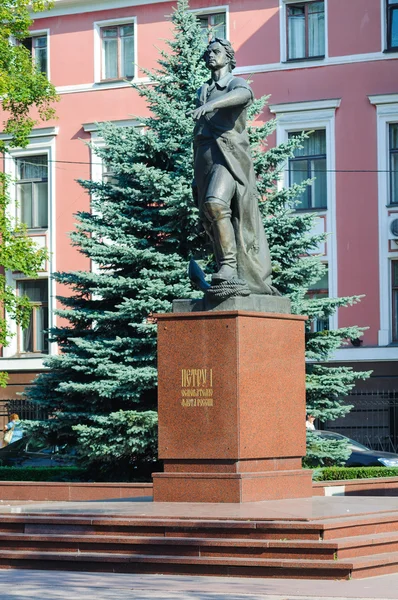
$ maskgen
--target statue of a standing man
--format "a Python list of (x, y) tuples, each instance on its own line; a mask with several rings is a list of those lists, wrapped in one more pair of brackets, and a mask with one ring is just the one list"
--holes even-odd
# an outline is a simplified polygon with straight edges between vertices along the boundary
[(195, 181), (193, 187), (203, 225), (212, 241), (218, 269), (213, 275), (211, 290), (227, 289), (226, 295), (271, 294), (279, 293), (271, 286), (271, 264), (269, 250), (258, 206), (258, 194), (246, 127), (246, 110), (253, 100), (252, 90), (243, 78), (234, 77), (231, 72), (235, 66), (234, 50), (227, 40), (216, 38), (210, 42), (204, 55), (207, 67), (211, 70), (211, 79), (198, 90), (197, 107), (191, 115), (197, 121), (194, 131), (194, 163)]

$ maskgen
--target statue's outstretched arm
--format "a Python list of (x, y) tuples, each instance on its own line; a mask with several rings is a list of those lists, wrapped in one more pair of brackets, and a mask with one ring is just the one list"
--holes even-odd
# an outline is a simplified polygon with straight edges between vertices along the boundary
[(238, 106), (247, 104), (251, 101), (252, 97), (250, 90), (244, 87), (240, 87), (232, 90), (220, 97), (210, 101), (192, 111), (192, 116), (194, 120), (197, 120), (204, 115), (218, 109)]

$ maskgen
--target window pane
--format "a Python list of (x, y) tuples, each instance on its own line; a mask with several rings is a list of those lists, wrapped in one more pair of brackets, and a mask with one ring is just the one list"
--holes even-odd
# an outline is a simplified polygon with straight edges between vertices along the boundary
[[(326, 130), (316, 130), (306, 139), (302, 142), (302, 148), (297, 148), (294, 152), (295, 156), (300, 157), (304, 157), (319, 156), (326, 155)], [(288, 137), (293, 137), (299, 135), (298, 133), (290, 133)]]
[(17, 159), (17, 169), (18, 179), (22, 180), (35, 179), (47, 179), (48, 174), (47, 155), (43, 155), (41, 156), (31, 156)]
[[(323, 12), (310, 13), (308, 16), (308, 53), (309, 57), (321, 56), (325, 56), (325, 37), (324, 14)], [(322, 3), (316, 3), (319, 4), (324, 4)]]
[(210, 15), (210, 24), (214, 32), (214, 36), (222, 39), (226, 39), (226, 22), (225, 13), (218, 13), (220, 14)]
[(48, 352), (48, 335), (46, 330), (48, 329), (48, 307), (35, 307), (36, 326), (35, 337), (35, 350), (41, 352)]
[(324, 2), (322, 1), (317, 1), (319, 2), (314, 2), (310, 4), (309, 3), (308, 10), (309, 14), (320, 12), (324, 13)]
[(32, 52), (32, 36), (21, 41), (21, 43), (24, 47), (28, 49), (31, 54)]
[(109, 27), (107, 28), (102, 28), (101, 33), (102, 31), (102, 37), (105, 38), (117, 38), (118, 36), (118, 27)]
[(46, 48), (47, 46), (47, 36), (38, 36), (33, 38), (33, 44), (35, 48)]
[[(289, 167), (290, 185), (296, 184), (300, 184), (304, 181), (308, 179), (308, 167), (307, 160), (289, 160)], [(307, 187), (297, 198), (301, 203), (297, 205), (296, 209), (305, 208), (309, 208), (309, 188)]]
[(392, 279), (392, 283), (393, 287), (398, 287), (398, 261), (392, 261), (392, 272), (393, 274)]
[(33, 309), (30, 316), (29, 324), (27, 328), (22, 330), (22, 352), (33, 352)]
[(122, 71), (121, 75), (125, 77), (130, 77), (131, 79), (134, 75), (134, 37), (126, 37), (121, 39), (122, 47)]
[(35, 50), (35, 61), (36, 65), (41, 72), (45, 74), (47, 74), (47, 48), (39, 48)]
[(204, 41), (207, 42), (209, 38), (208, 30), (209, 26), (208, 17), (207, 15), (205, 16), (198, 16), (197, 18), (199, 22), (200, 28), (201, 28)]
[(398, 47), (398, 8), (395, 8), (391, 10), (391, 34), (390, 41), (391, 47)]
[(398, 124), (394, 124), (390, 125), (390, 148), (393, 149), (398, 149)]
[(304, 7), (292, 7), (288, 7), (288, 58), (292, 59), (305, 58), (305, 11)]
[(34, 194), (34, 227), (48, 227), (48, 186), (47, 182), (42, 182), (33, 184)]
[(398, 203), (398, 152), (391, 154), (391, 194), (390, 203)]
[(312, 207), (315, 208), (323, 208), (327, 206), (327, 189), (326, 166), (326, 159), (311, 160), (311, 178), (315, 178), (311, 185)]
[(17, 198), (20, 209), (21, 221), (26, 224), (29, 229), (33, 226), (33, 217), (32, 194), (32, 183), (18, 183), (17, 186)]
[(131, 36), (135, 35), (134, 34), (134, 25), (126, 25), (120, 27), (120, 32), (122, 37)]
[(102, 78), (107, 79), (118, 78), (118, 43), (117, 39), (103, 39), (103, 71)]
[(28, 297), (31, 302), (48, 302), (48, 279), (41, 279), (43, 280), (38, 280), (18, 281), (18, 287), (19, 293)]

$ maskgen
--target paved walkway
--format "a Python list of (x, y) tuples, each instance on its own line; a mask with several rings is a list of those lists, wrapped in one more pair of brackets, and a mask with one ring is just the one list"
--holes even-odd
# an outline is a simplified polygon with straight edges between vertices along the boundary
[(360, 580), (346, 581), (315, 581), (187, 576), (139, 575), (104, 573), (76, 573), (52, 571), (15, 570), (0, 570), (0, 600), (7, 600), (187, 600), (349, 600), (398, 600), (398, 575), (391, 575)]

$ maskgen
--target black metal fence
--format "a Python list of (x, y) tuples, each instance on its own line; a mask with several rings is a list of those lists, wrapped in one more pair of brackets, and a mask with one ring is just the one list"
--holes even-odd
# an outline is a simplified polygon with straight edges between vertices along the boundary
[(14, 399), (10, 400), (6, 400), (4, 403), (5, 409), (7, 413), (9, 418), (11, 414), (15, 413), (18, 414), (21, 420), (44, 420), (48, 418), (48, 413), (37, 405), (38, 404), (25, 400)]
[(343, 418), (325, 424), (325, 429), (338, 432), (351, 438), (375, 450), (379, 450), (398, 453), (398, 391), (372, 390), (374, 391), (353, 391), (346, 399), (346, 404), (355, 406), (350, 413)]

